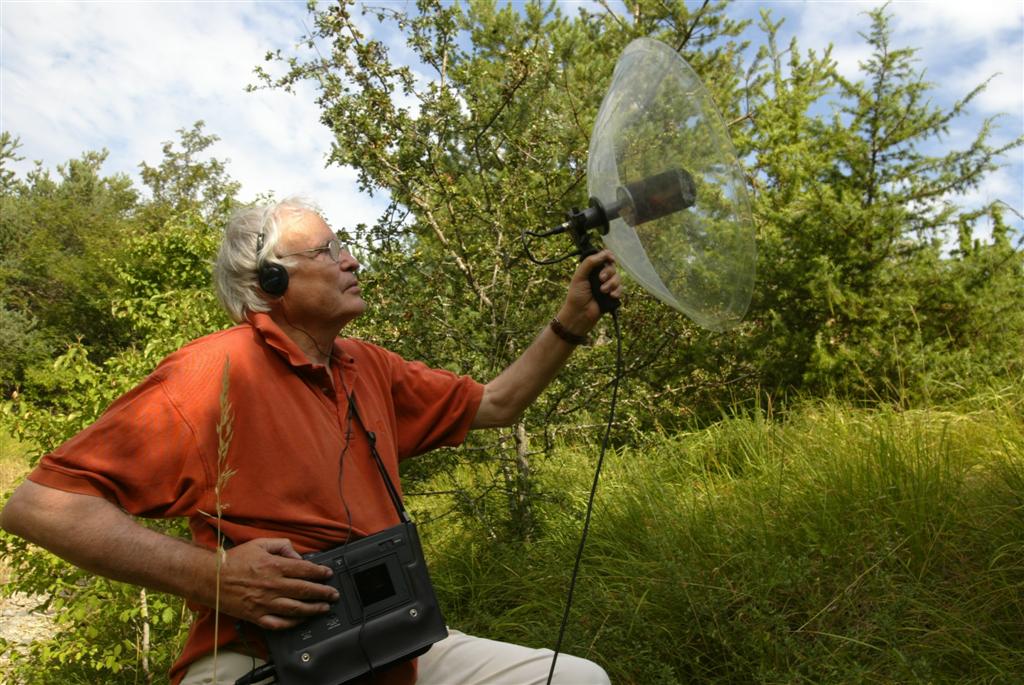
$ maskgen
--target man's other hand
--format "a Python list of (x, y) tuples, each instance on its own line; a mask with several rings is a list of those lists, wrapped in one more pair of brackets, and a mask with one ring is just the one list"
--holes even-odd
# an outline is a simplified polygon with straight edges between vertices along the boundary
[(302, 559), (286, 538), (260, 538), (244, 543), (227, 551), (220, 568), (220, 611), (255, 624), (265, 629), (282, 629), (295, 626), (307, 618), (328, 612), (331, 604), (340, 598), (335, 587), (324, 584), (332, 575), (331, 569)]

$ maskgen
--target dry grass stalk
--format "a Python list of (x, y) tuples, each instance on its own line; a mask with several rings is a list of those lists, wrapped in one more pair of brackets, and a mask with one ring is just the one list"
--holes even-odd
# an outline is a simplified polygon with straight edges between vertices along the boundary
[(218, 450), (217, 477), (214, 489), (215, 501), (215, 516), (217, 536), (216, 565), (215, 614), (213, 664), (214, 679), (216, 682), (217, 666), (219, 623), (220, 579), (222, 565), (226, 559), (226, 553), (221, 532), (222, 517), (229, 505), (223, 502), (222, 496), (227, 483), (236, 471), (229, 468), (227, 462), (229, 448), (233, 435), (233, 412), (229, 397), (229, 378), (230, 358), (225, 361), (222, 377), (222, 386), (219, 398), (220, 408), (220, 417), (218, 425)]

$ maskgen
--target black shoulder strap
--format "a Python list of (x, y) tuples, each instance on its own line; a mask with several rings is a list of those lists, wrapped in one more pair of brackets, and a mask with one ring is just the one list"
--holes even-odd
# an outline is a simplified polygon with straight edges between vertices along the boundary
[(366, 434), (368, 438), (369, 448), (401, 521), (407, 523), (411, 521), (391, 479), (376, 448), (376, 438), (375, 433), (369, 430), (361, 418), (355, 403), (354, 393), (350, 392), (348, 396), (349, 406), (353, 416)]

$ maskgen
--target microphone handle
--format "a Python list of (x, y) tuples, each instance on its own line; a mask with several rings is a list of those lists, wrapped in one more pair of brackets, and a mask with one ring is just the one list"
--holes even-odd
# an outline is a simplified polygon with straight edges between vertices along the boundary
[[(599, 264), (589, 272), (588, 277), (591, 287), (592, 294), (599, 307), (602, 314), (612, 313), (617, 310), (621, 303), (618, 299), (608, 294), (601, 291), (600, 272), (604, 264)], [(595, 248), (581, 255), (581, 261), (598, 252)]]

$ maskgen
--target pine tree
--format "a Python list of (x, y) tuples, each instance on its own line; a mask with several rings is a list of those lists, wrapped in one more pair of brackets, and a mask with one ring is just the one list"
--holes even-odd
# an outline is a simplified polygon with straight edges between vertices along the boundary
[[(775, 39), (778, 27), (766, 14), (761, 23), (769, 40), (762, 53), (770, 78), (756, 105), (756, 175), (761, 186), (759, 209), (763, 220), (761, 290), (754, 316), (761, 326), (755, 345), (760, 351), (764, 387), (777, 391), (796, 389), (813, 394), (832, 391), (852, 397), (898, 399), (924, 392), (923, 383), (941, 360), (938, 350), (961, 355), (969, 340), (951, 327), (940, 283), (960, 273), (943, 252), (958, 225), (963, 231), (993, 208), (971, 213), (956, 206), (950, 197), (977, 187), (1005, 152), (1021, 144), (1021, 139), (996, 148), (990, 142), (992, 120), (986, 121), (966, 150), (944, 150), (943, 137), (986, 85), (982, 84), (947, 109), (930, 103), (932, 86), (915, 66), (913, 49), (892, 47), (890, 17), (884, 7), (870, 12), (871, 30), (862, 35), (873, 50), (857, 81), (840, 77), (829, 54), (800, 56), (794, 39), (784, 69)], [(814, 114), (814, 105), (826, 97), (839, 98), (832, 115)]]

